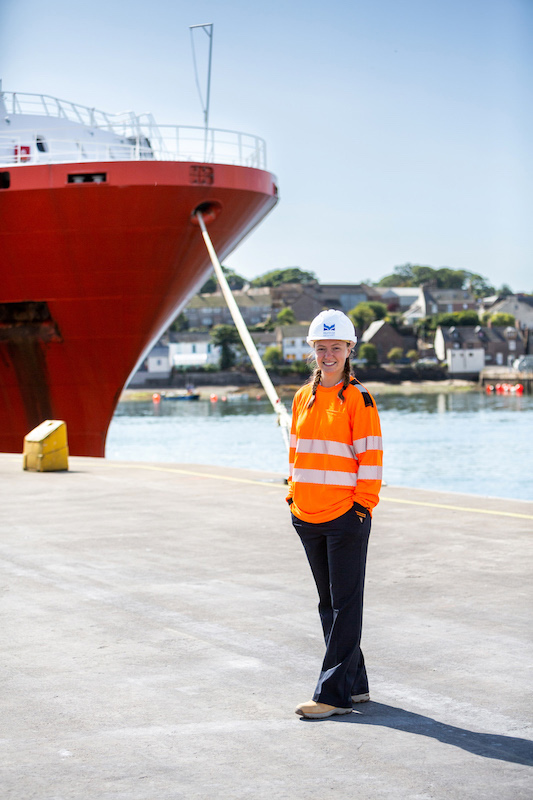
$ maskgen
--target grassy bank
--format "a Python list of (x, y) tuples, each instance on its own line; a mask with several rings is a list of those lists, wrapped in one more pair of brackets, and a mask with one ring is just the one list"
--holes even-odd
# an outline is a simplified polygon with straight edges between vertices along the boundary
[[(396, 394), (441, 393), (479, 391), (478, 383), (456, 379), (447, 379), (440, 381), (424, 381), (418, 382), (406, 381), (396, 384), (369, 381), (365, 383), (370, 392), (378, 396), (385, 394)], [(260, 396), (266, 400), (266, 393), (260, 384), (253, 384), (245, 387), (232, 385), (220, 386), (202, 386), (195, 389), (202, 400), (209, 399), (213, 393), (219, 398), (245, 394), (251, 397)], [(120, 401), (150, 401), (155, 391), (168, 396), (183, 394), (183, 390), (163, 388), (159, 390), (153, 388), (149, 389), (125, 389), (120, 397)], [(290, 383), (275, 386), (279, 396), (284, 399), (292, 398), (294, 394), (300, 386), (300, 383)]]

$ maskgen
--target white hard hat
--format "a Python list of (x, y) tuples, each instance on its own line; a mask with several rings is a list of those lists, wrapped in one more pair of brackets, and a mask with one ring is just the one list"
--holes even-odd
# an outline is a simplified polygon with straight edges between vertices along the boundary
[(315, 341), (323, 339), (332, 339), (350, 342), (355, 345), (357, 342), (354, 325), (351, 321), (341, 310), (330, 309), (321, 312), (310, 324), (307, 340), (308, 344), (312, 345)]

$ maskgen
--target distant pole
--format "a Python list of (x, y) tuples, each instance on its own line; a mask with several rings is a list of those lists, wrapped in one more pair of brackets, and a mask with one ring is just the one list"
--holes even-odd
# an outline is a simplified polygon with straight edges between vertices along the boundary
[(205, 128), (208, 128), (209, 109), (210, 103), (210, 97), (211, 75), (212, 54), (213, 34), (213, 24), (209, 25), (210, 30), (208, 35), (209, 37), (209, 50), (208, 69), (207, 92), (206, 102), (205, 119)]
[[(214, 26), (212, 23), (189, 26), (196, 83), (204, 115), (205, 139), (205, 149), (207, 146), (207, 134), (209, 118), (210, 95), (211, 77), (212, 54), (213, 36), (213, 30)], [(199, 28), (205, 32), (209, 39), (208, 71), (207, 76), (207, 87), (206, 100), (204, 104), (198, 77), (197, 65), (194, 45), (193, 30)]]

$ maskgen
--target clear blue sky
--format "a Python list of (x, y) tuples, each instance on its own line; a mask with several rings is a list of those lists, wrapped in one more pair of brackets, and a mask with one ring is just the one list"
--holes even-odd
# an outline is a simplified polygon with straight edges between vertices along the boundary
[(4, 89), (49, 94), (112, 112), (124, 110), (151, 111), (160, 123), (202, 125), (202, 112), (194, 80), (188, 25), (211, 22), (215, 25), (210, 118), (211, 126), (252, 132), (267, 139), (269, 169), (278, 176), (281, 199), (276, 209), (225, 263), (247, 277), (290, 265), (315, 272), (322, 281), (340, 282), (379, 278), (406, 262), (465, 269), (485, 275), (497, 286), (505, 282), (517, 290), (533, 291), (532, 110), (533, 0), (342, 0), (295, 2), (276, 0), (260, 4), (242, 0), (184, 2), (180, 0), (93, 0), (84, 4), (70, 0), (0, 0), (0, 72)]

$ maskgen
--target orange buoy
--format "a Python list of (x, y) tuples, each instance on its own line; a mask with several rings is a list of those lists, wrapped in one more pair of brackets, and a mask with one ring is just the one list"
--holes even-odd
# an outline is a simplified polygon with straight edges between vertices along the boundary
[(218, 401), (218, 396), (215, 394), (211, 394), (210, 396), (210, 400), (213, 404), (214, 403)]
[(485, 386), (485, 392), (489, 394), (493, 392), (494, 390), (494, 386), (489, 384)]
[(227, 398), (226, 396), (222, 396), (221, 399), (222, 402), (227, 402)]
[(152, 399), (153, 403), (160, 403), (161, 399), (161, 397), (159, 393), (156, 392), (152, 394)]

